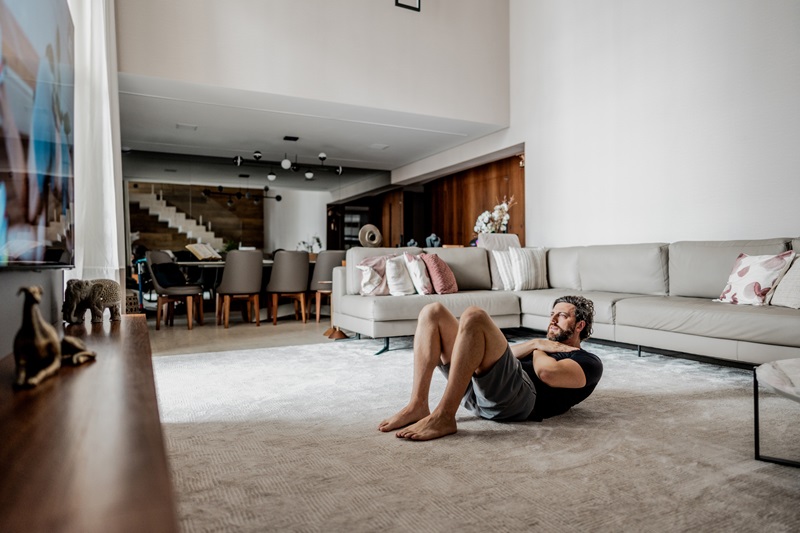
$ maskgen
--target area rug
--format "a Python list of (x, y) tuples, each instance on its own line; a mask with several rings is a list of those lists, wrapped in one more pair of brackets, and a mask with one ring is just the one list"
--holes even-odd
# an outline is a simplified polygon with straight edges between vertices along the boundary
[[(484, 421), (461, 409), (456, 435), (429, 442), (410, 442), (376, 431), (378, 422), (404, 405), (409, 395), (412, 370), (410, 337), (392, 343), (400, 348), (375, 357), (381, 341), (365, 340), (302, 346), (154, 358), (156, 385), (182, 530), (189, 532), (295, 531), (299, 532), (612, 531), (800, 531), (800, 470), (753, 460), (752, 372), (658, 355), (637, 356), (634, 351), (587, 342), (585, 347), (602, 357), (606, 372), (592, 397), (563, 416), (544, 421), (507, 424)], [(762, 391), (762, 453), (800, 458), (800, 405)], [(446, 382), (435, 374), (431, 402), (437, 401)]]

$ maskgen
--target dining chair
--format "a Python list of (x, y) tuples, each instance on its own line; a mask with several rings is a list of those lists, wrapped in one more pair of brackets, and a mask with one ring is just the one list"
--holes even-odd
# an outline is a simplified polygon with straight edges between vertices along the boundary
[(323, 298), (327, 297), (331, 301), (333, 268), (341, 265), (347, 253), (343, 250), (327, 250), (319, 252), (317, 257), (309, 288), (310, 292), (315, 293), (316, 305), (316, 322), (320, 323), (320, 317), (321, 305)]
[(273, 264), (269, 282), (266, 287), (266, 292), (271, 294), (273, 324), (277, 325), (277, 310), (280, 297), (286, 297), (294, 300), (295, 306), (295, 319), (299, 318), (297, 308), (299, 302), (304, 323), (307, 323), (307, 306), (309, 259), (309, 254), (305, 251), (290, 251), (282, 250), (275, 253), (273, 257)]
[(260, 312), (259, 295), (262, 287), (263, 255), (261, 250), (231, 250), (226, 256), (221, 282), (216, 291), (216, 311), (217, 325), (224, 323), (225, 328), (229, 328), (230, 306), (232, 300), (242, 299), (246, 301), (246, 319), (248, 323), (252, 321), (252, 313), (255, 312), (256, 325), (260, 327)]
[(147, 269), (152, 281), (153, 287), (157, 294), (156, 325), (156, 330), (159, 330), (164, 306), (169, 306), (164, 321), (166, 325), (174, 325), (174, 304), (180, 302), (186, 303), (188, 329), (192, 330), (193, 326), (195, 306), (197, 312), (196, 317), (198, 324), (203, 325), (203, 290), (200, 285), (188, 284), (179, 267), (166, 252), (159, 251), (147, 251), (145, 255)]

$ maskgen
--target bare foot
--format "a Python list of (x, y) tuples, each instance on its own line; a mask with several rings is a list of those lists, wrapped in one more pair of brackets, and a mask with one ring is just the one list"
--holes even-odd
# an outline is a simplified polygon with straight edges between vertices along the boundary
[(429, 409), (426, 404), (417, 408), (413, 407), (409, 404), (394, 415), (382, 421), (379, 425), (378, 430), (384, 432), (388, 432), (408, 425), (427, 417), (430, 413)]
[(422, 441), (435, 439), (456, 433), (457, 427), (455, 419), (450, 417), (443, 417), (434, 413), (420, 420), (414, 424), (397, 432), (396, 437)]

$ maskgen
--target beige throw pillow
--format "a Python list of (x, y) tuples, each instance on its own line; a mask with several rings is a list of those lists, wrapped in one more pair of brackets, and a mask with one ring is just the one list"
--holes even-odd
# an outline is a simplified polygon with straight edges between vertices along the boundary
[(543, 289), (548, 288), (547, 280), (546, 259), (546, 250), (543, 248), (509, 248), (510, 261), (513, 280), (513, 290), (517, 291), (522, 290), (526, 290)]
[(414, 294), (416, 291), (410, 275), (406, 267), (406, 262), (403, 255), (387, 259), (386, 264), (386, 277), (389, 289), (389, 294), (393, 296), (401, 296)]
[(773, 294), (770, 304), (774, 306), (779, 306), (800, 309), (800, 257), (796, 257), (791, 267), (778, 282)]
[[(477, 246), (489, 250), (504, 251), (512, 247), (520, 248), (520, 244), (519, 237), (515, 234), (489, 233), (482, 233), (478, 235)], [(490, 252), (489, 255), (489, 262), (492, 285), (492, 290), (503, 290), (503, 283), (501, 279), (496, 260)]]

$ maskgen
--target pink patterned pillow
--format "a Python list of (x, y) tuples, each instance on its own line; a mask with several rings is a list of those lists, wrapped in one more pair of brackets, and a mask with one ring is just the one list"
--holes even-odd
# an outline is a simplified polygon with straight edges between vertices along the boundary
[(451, 269), (438, 255), (423, 253), (419, 255), (422, 259), (427, 267), (429, 276), (433, 286), (434, 291), (439, 294), (445, 294), (456, 293), (458, 289), (455, 277)]
[(794, 251), (787, 251), (777, 255), (766, 255), (752, 256), (742, 253), (737, 257), (725, 288), (717, 301), (738, 304), (746, 304), (759, 306), (768, 304), (777, 283), (789, 267), (795, 256)]
[(395, 256), (389, 255), (387, 256), (376, 256), (368, 257), (361, 261), (356, 268), (362, 271), (362, 276), (360, 288), (360, 295), (378, 296), (390, 294), (388, 283), (386, 279), (386, 260)]

